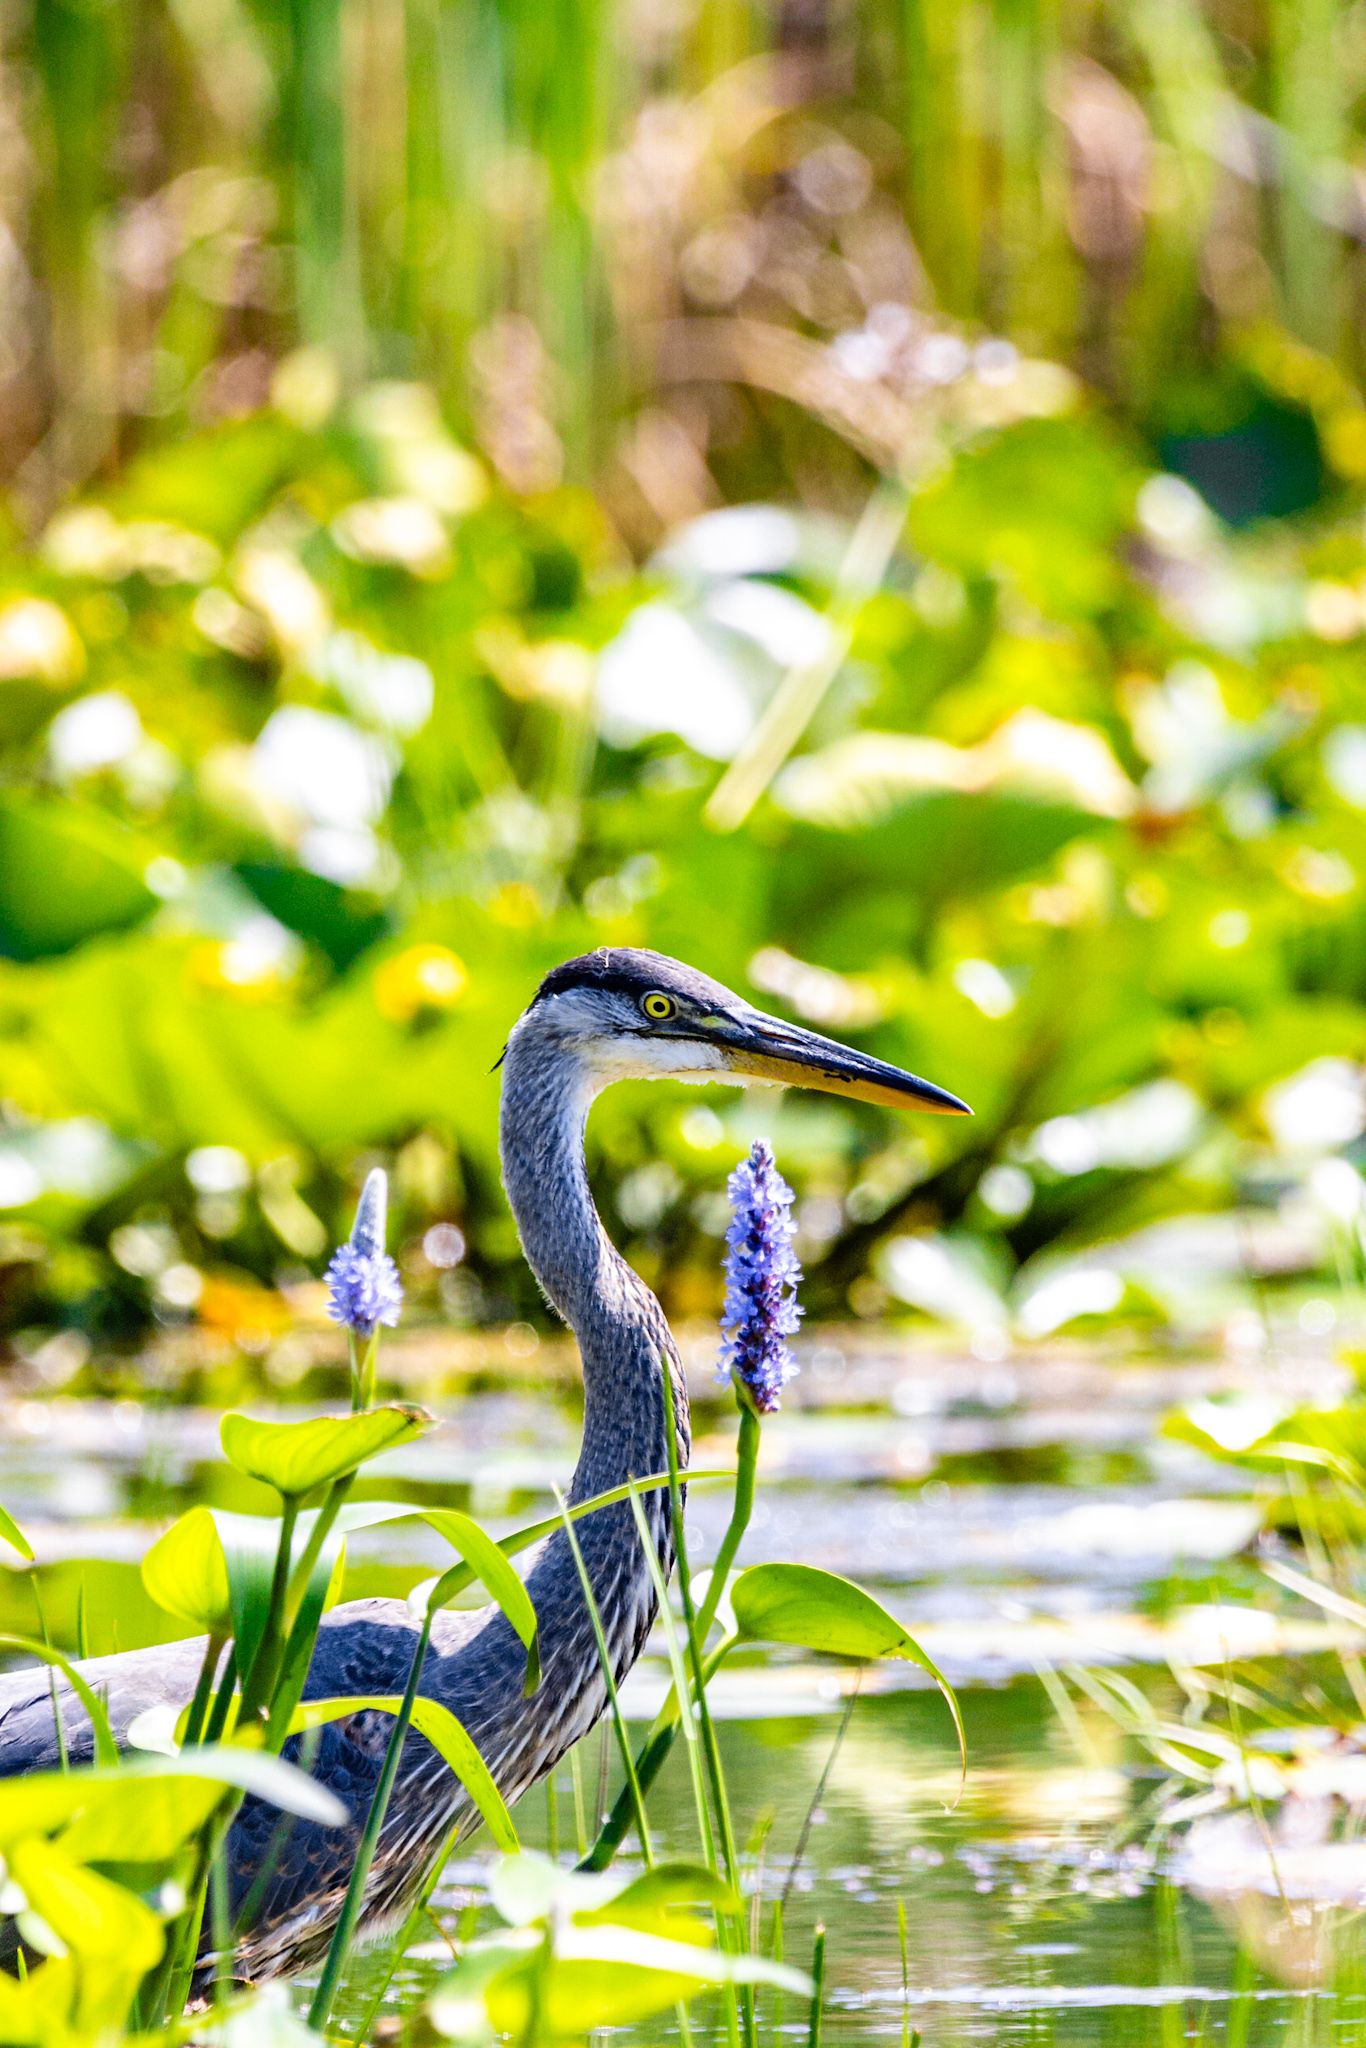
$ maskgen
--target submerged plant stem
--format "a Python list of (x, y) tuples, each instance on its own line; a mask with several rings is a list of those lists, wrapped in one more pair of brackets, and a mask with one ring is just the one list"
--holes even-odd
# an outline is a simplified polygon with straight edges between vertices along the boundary
[(396, 1776), (430, 1639), (432, 1616), (427, 1614), (417, 1640), (402, 1701), (394, 1722), (360, 1841), (340, 1917), (334, 1930), (323, 1971), (308, 2012), (308, 2024), (321, 2032), (326, 2026), (334, 1998), (360, 1918), (367, 1884)]
[[(756, 1489), (760, 1428), (759, 1416), (747, 1403), (741, 1402), (732, 1510), (710, 1575), (707, 1591), (697, 1617), (698, 1641), (704, 1646), (725, 1591), (733, 1563), (752, 1516)], [(636, 1759), (636, 1771), (642, 1792), (648, 1792), (671, 1751), (680, 1727), (679, 1695), (676, 1690), (662, 1707)], [(591, 1851), (581, 1857), (580, 1868), (597, 1871), (607, 1868), (624, 1840), (634, 1814), (624, 1789), (600, 1827)], [(732, 1644), (729, 1638), (705, 1658), (703, 1681), (705, 1685)]]
[(808, 2048), (820, 2048), (822, 2030), (826, 1953), (826, 1931), (824, 1925), (818, 1924), (814, 1931), (811, 1974), (813, 1984), (808, 2035)]
[[(703, 1753), (715, 1805), (725, 1875), (731, 1890), (739, 1896), (739, 1870), (729, 1803), (714, 1725), (707, 1698), (703, 1640), (692, 1592), (685, 1532), (672, 1377), (667, 1360), (661, 1360), (664, 1393), (671, 1501), (678, 1580)], [(742, 1984), (739, 1991), (746, 2043), (753, 2048), (756, 2041), (754, 1985)], [(744, 1926), (742, 1914), (730, 1926), (737, 1953), (744, 1949)], [(688, 1703), (680, 1694), (681, 1711), (689, 1712)]]
[(613, 1726), (622, 1760), (641, 1847), (647, 1865), (653, 1866), (654, 1858), (641, 1788), (637, 1777), (625, 1720), (621, 1711), (616, 1681), (597, 1603), (568, 1507), (556, 1488), (564, 1527), (576, 1566), (593, 1630), (606, 1689)]

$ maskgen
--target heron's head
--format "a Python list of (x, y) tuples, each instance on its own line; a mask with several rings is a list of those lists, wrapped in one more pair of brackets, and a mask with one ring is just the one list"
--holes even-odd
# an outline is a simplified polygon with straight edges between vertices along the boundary
[(794, 1085), (888, 1106), (947, 1114), (969, 1114), (968, 1106), (954, 1095), (899, 1068), (763, 1012), (705, 974), (659, 953), (637, 949), (605, 948), (560, 965), (546, 977), (512, 1035), (519, 1056), (571, 1063), (591, 1091), (626, 1078), (677, 1078), (690, 1081), (761, 1082)]

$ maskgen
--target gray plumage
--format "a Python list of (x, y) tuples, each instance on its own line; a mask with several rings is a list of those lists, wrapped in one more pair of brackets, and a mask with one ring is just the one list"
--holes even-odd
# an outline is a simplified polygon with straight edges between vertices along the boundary
[[(688, 1402), (678, 1355), (659, 1303), (609, 1242), (590, 1197), (582, 1142), (592, 1097), (616, 1078), (672, 1074), (686, 1079), (772, 1078), (781, 1064), (797, 1082), (882, 1101), (892, 1091), (928, 1108), (963, 1108), (939, 1089), (758, 1012), (717, 982), (658, 954), (615, 948), (567, 963), (547, 977), (510, 1037), (503, 1063), (500, 1137), (503, 1178), (526, 1255), (548, 1299), (577, 1335), (584, 1377), (583, 1441), (569, 1497), (577, 1502), (668, 1466), (661, 1361), (671, 1373), (681, 1465), (689, 1458)], [(498, 1608), (439, 1616), (420, 1684), (464, 1723), (509, 1804), (545, 1775), (603, 1714), (607, 1696), (579, 1575), (563, 1531), (532, 1552), (525, 1580), (538, 1616), (543, 1678), (534, 1697), (523, 1697), (524, 1650)], [(304, 1968), (322, 1959), (341, 1905), (391, 1724), (387, 1714), (365, 1710), (323, 1729), (312, 1767), (353, 1816), (344, 1828), (294, 1821), (281, 1850), (277, 1810), (250, 1797), (228, 1838), (233, 1908), (246, 1900), (269, 1849), (277, 1859), (231, 1965), (246, 1980)], [(371, 1933), (398, 1920), (417, 1896), (438, 1847), (454, 1827), (469, 1832), (478, 1818), (462, 1788), (423, 1736), (408, 1737), (367, 1893), (364, 1929)], [(343, 1604), (323, 1619), (304, 1694), (310, 1698), (402, 1693), (417, 1634), (403, 1602), (376, 1599)], [(633, 1666), (655, 1618), (654, 1588), (628, 1502), (591, 1514), (577, 1528), (618, 1682)], [(199, 1641), (91, 1660), (82, 1669), (105, 1696), (117, 1740), (147, 1707), (190, 1700), (203, 1651)], [(47, 1672), (26, 1670), (0, 1677), (0, 1774), (55, 1767), (58, 1755)], [(58, 1692), (71, 1759), (84, 1762), (93, 1752), (89, 1723), (69, 1687)], [(645, 1502), (649, 1530), (666, 1575), (673, 1559), (668, 1492), (657, 1490)]]

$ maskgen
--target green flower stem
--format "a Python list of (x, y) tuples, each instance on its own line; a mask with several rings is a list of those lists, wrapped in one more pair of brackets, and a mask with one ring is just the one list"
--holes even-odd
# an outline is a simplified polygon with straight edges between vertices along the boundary
[(377, 1363), (379, 1330), (377, 1326), (361, 1346), (354, 1331), (348, 1332), (352, 1412), (362, 1412), (374, 1405), (374, 1395), (377, 1377)]
[(826, 1951), (826, 1931), (824, 1925), (817, 1925), (814, 1933), (811, 1972), (813, 1991), (810, 2008), (808, 2048), (820, 2048), (822, 2030)]
[(208, 1875), (242, 1797), (236, 1793), (216, 1805), (196, 1839), (194, 1864), (187, 1891), (187, 1906), (169, 1928), (165, 1951), (155, 1971), (145, 1982), (139, 1998), (142, 2026), (152, 2031), (182, 2012), (191, 1987), (207, 1893)]
[[(649, 1792), (668, 1756), (678, 1733), (680, 1713), (678, 1695), (671, 1689), (635, 1761), (636, 1774), (643, 1795)], [(582, 1854), (577, 1868), (586, 1871), (601, 1871), (608, 1867), (632, 1826), (634, 1815), (630, 1798), (624, 1788), (603, 1823), (593, 1845)], [(704, 1660), (704, 1676), (708, 1681), (735, 1643), (736, 1638), (732, 1635), (716, 1646)]]
[(192, 1746), (198, 1743), (209, 1711), (215, 1673), (226, 1638), (223, 1634), (211, 1634), (208, 1638), (195, 1690), (188, 1713), (183, 1746)]
[[(230, 1942), (235, 1944), (251, 1926), (277, 1869), (279, 1859), (297, 1823), (296, 1815), (280, 1812), (251, 1885), (239, 1908), (230, 1930)], [(311, 1776), (322, 1734), (320, 1727), (305, 1730), (300, 1739), (297, 1760), (300, 1769)]]
[(317, 1560), (356, 1476), (353, 1471), (337, 1479), (327, 1491), (310, 1534), (297, 1563), (292, 1566), (285, 1611), (285, 1633), (292, 1630)]
[[(643, 1556), (655, 1590), (660, 1626), (664, 1636), (675, 1696), (686, 1699), (689, 1688), (674, 1618), (669, 1608), (667, 1586), (640, 1500), (634, 1496), (631, 1505)], [(696, 1730), (682, 1717), (678, 1724), (684, 1735), (702, 1851), (707, 1869), (718, 1872), (715, 1832), (713, 1827)]]
[(425, 1619), (416, 1645), (402, 1701), (394, 1723), (364, 1827), (340, 1916), (332, 1937), (324, 1967), (308, 2013), (308, 2024), (320, 2032), (325, 2029), (339, 1981), (349, 1954), (363, 1906), (364, 1894), (396, 1776), (430, 1639), (432, 1620), (430, 1612)]
[(284, 1650), (283, 1624), (289, 1581), (294, 1531), (299, 1511), (299, 1500), (288, 1495), (283, 1501), (279, 1536), (266, 1619), (259, 1645), (243, 1684), (239, 1717), (242, 1722), (260, 1717), (270, 1701)]
[(700, 1641), (704, 1642), (717, 1613), (738, 1549), (752, 1517), (757, 1483), (757, 1465), (760, 1442), (760, 1418), (748, 1400), (739, 1400), (740, 1418), (734, 1495), (731, 1515), (716, 1556), (706, 1594), (698, 1618)]
[[(761, 1421), (753, 1407), (741, 1399), (734, 1498), (731, 1514), (712, 1570), (705, 1599), (697, 1615), (698, 1642), (703, 1645), (714, 1621), (738, 1550), (751, 1518), (755, 1499)], [(636, 1759), (636, 1771), (642, 1792), (648, 1792), (671, 1751), (679, 1729), (679, 1700), (676, 1693), (667, 1698)], [(589, 1853), (581, 1859), (580, 1868), (596, 1872), (608, 1867), (628, 1832), (633, 1818), (631, 1802), (623, 1790), (608, 1814)], [(732, 1644), (728, 1638), (707, 1658), (704, 1665), (704, 1685)]]
[[(720, 1837), (724, 1872), (731, 1890), (739, 1896), (739, 1868), (732, 1821), (717, 1739), (707, 1697), (702, 1638), (692, 1592), (686, 1542), (672, 1380), (667, 1361), (662, 1361), (662, 1377), (665, 1395), (671, 1503), (678, 1577), (704, 1758), (711, 1785)], [(739, 1988), (746, 2043), (753, 2048), (756, 2041), (754, 1985), (745, 1983)], [(732, 1926), (737, 1952), (744, 1952), (744, 1927), (742, 1918)]]
[(236, 1689), (237, 1677), (236, 1648), (231, 1642), (202, 1739), (207, 1744), (217, 1741), (223, 1733)]
[[(391, 1941), (386, 1960), (386, 1966), (352, 2040), (351, 2048), (366, 2048), (374, 2023), (398, 1965), (406, 1955), (423, 1916), (429, 1913), (431, 1899), (460, 1832), (461, 1823), (458, 1819), (448, 1831), (430, 1868), (419, 1897), (411, 1909), (396, 1939)], [(432, 1915), (434, 1923), (444, 1937), (445, 1931)]]

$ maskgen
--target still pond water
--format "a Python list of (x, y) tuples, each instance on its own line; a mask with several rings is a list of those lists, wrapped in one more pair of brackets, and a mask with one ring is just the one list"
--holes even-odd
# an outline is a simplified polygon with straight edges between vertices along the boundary
[[(1076, 1353), (987, 1363), (859, 1334), (808, 1337), (795, 1400), (765, 1432), (763, 1485), (745, 1556), (804, 1561), (859, 1577), (911, 1626), (959, 1690), (969, 1741), (969, 1780), (956, 1807), (957, 1752), (945, 1707), (904, 1667), (865, 1674), (779, 1651), (730, 1669), (713, 1691), (739, 1834), (759, 1861), (765, 1914), (785, 1894), (786, 1953), (805, 1963), (817, 1920), (828, 1927), (827, 2043), (973, 2042), (1297, 2044), (1366, 2041), (1361, 1972), (1326, 1989), (1301, 1962), (1265, 1973), (1276, 1915), (1300, 1914), (1291, 1958), (1322, 1942), (1319, 1918), (1250, 1877), (1242, 1899), (1181, 1883), (1180, 1849), (1154, 1835), (1150, 1809), (1159, 1780), (1148, 1758), (1089, 1706), (1065, 1725), (1038, 1674), (1083, 1665), (1121, 1669), (1160, 1704), (1181, 1701), (1171, 1666), (1247, 1653), (1265, 1676), (1286, 1644), (1251, 1549), (1259, 1516), (1240, 1479), (1159, 1435), (1160, 1417), (1178, 1401), (1273, 1374), (1300, 1393), (1331, 1389), (1334, 1368), (1314, 1359), (1107, 1361)], [(195, 1500), (260, 1507), (216, 1460), (217, 1415), (209, 1408), (62, 1400), (11, 1402), (3, 1411), (0, 1495), (36, 1540), (48, 1626), (73, 1645), (84, 1562), (100, 1558), (82, 1619), (93, 1651), (153, 1639), (157, 1624), (136, 1586), (136, 1561), (161, 1520)], [(377, 1469), (370, 1491), (469, 1506), (496, 1527), (541, 1508), (546, 1482), (572, 1469), (576, 1429), (572, 1392), (550, 1393), (527, 1371), (518, 1381), (432, 1398), (448, 1425)], [(574, 1849), (577, 1804), (591, 1811), (611, 1762), (594, 1734), (548, 1797), (532, 1793), (517, 1815), (525, 1841)], [(392, 1532), (357, 1549), (350, 1592), (403, 1590), (436, 1563), (425, 1533)], [(697, 1852), (685, 1767), (675, 1755), (650, 1802), (661, 1852)], [(698, 1465), (725, 1464), (730, 1426), (698, 1352)], [(429, 1937), (402, 1964), (385, 2004), (408, 2003), (439, 1974), (442, 1951)], [(696, 1490), (688, 1514), (699, 1563), (713, 1551), (727, 1510), (724, 1490)], [(437, 1893), (450, 1924), (481, 1883), (478, 1847), (464, 1849)], [(648, 1654), (628, 1685), (628, 1708), (646, 1719), (662, 1695), (664, 1659)], [(33, 1628), (32, 1588), (19, 1572), (0, 1584), (0, 1626)], [(768, 2002), (768, 2037), (805, 2039), (806, 2014)], [(897, 1940), (899, 1902), (908, 1922), (907, 1986)], [(673, 2022), (659, 2022), (629, 2038), (664, 2040)]]

